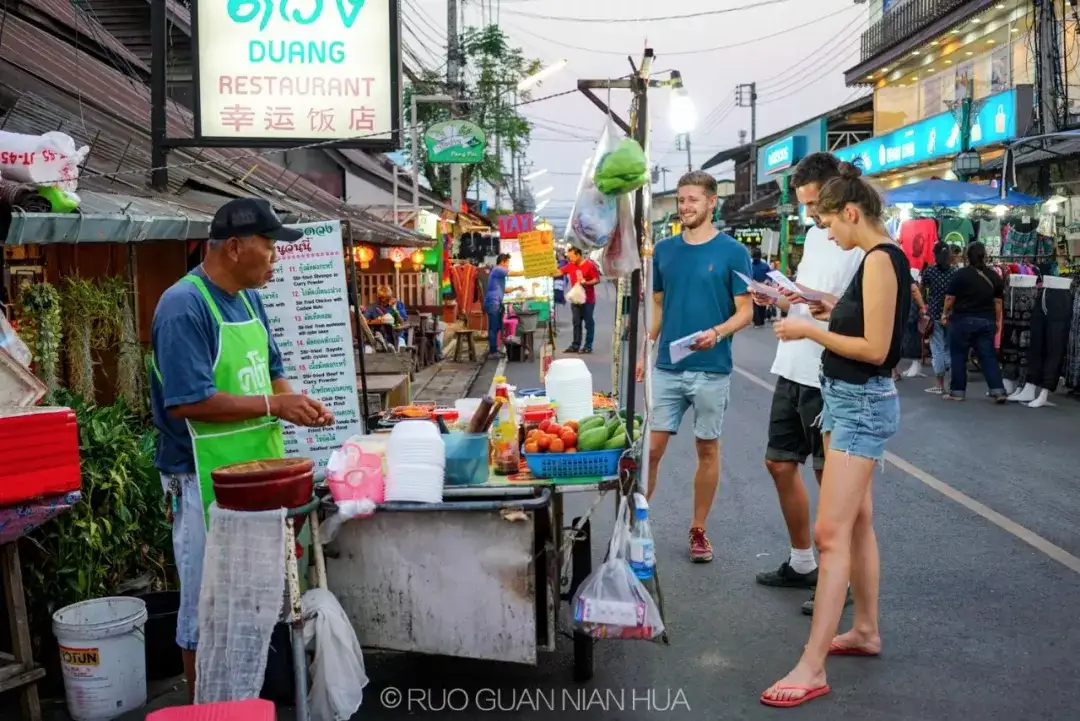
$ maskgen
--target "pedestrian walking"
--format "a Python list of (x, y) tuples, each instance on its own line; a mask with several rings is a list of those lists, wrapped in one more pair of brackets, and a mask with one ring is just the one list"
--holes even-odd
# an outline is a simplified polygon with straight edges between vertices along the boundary
[[(753, 280), (760, 283), (764, 283), (768, 282), (768, 274), (771, 269), (768, 263), (762, 259), (762, 252), (760, 246), (756, 246), (751, 250), (752, 265), (751, 263), (752, 274), (751, 276)], [(766, 305), (755, 304), (753, 310), (753, 324), (755, 328), (761, 328), (765, 326), (768, 309)]]
[[(684, 232), (660, 241), (654, 249), (653, 284), (653, 320), (648, 339), (659, 343), (651, 391), (650, 458), (647, 496), (650, 500), (656, 488), (659, 467), (671, 436), (677, 433), (687, 409), (693, 407), (697, 462), (694, 478), (693, 512), (689, 536), (689, 552), (692, 562), (704, 563), (713, 560), (713, 551), (706, 533), (706, 523), (720, 479), (720, 439), (724, 415), (729, 400), (732, 365), (731, 336), (752, 322), (752, 305), (746, 283), (736, 273), (749, 277), (751, 270), (750, 253), (735, 239), (714, 229), (711, 220), (717, 201), (717, 181), (703, 170), (684, 174), (677, 185), (677, 205)], [(688, 356), (673, 358), (672, 343), (690, 338), (692, 342)], [(636, 371), (639, 382), (644, 379), (645, 345)]]
[[(572, 247), (568, 250), (569, 262), (559, 270), (559, 277), (566, 277), (571, 288), (566, 295), (571, 304), (573, 329), (572, 344), (564, 351), (568, 353), (592, 353), (595, 334), (595, 306), (596, 300), (595, 287), (600, 281), (599, 271), (594, 262), (584, 256), (580, 249)], [(581, 286), (582, 293), (577, 292), (576, 286)]]
[[(805, 338), (779, 343), (771, 372), (778, 376), (771, 405), (765, 464), (774, 481), (791, 543), (788, 558), (775, 570), (760, 572), (755, 579), (765, 586), (813, 589), (819, 576), (811, 543), (810, 502), (799, 468), (810, 459), (819, 485), (825, 463), (825, 452), (820, 430), (815, 424), (823, 409), (820, 380), (822, 345)], [(794, 280), (801, 286), (837, 297), (843, 294), (862, 262), (865, 253), (859, 248), (844, 250), (829, 238), (817, 215), (818, 195), (822, 186), (839, 175), (839, 160), (832, 154), (821, 152), (809, 155), (801, 161), (790, 178), (798, 199), (815, 223), (806, 233), (802, 259)], [(775, 301), (769, 296), (752, 294), (756, 307), (777, 306), (791, 318), (804, 318), (827, 329), (827, 323), (812, 320), (809, 307), (803, 298)], [(805, 614), (813, 614), (814, 601), (813, 597), (801, 606)]]
[[(830, 692), (825, 667), (829, 654), (877, 655), (881, 649), (878, 621), (880, 562), (872, 519), (871, 485), (875, 466), (881, 462), (885, 445), (898, 429), (900, 415), (899, 398), (891, 373), (899, 359), (907, 314), (911, 305), (910, 266), (902, 250), (888, 234), (882, 221), (883, 203), (879, 194), (863, 179), (857, 166), (844, 162), (839, 165), (840, 176), (827, 182), (819, 193), (817, 211), (822, 223), (842, 249), (860, 248), (867, 254), (847, 289), (835, 305), (828, 299), (810, 304), (815, 319), (829, 321), (827, 330), (807, 318), (790, 317), (776, 324), (775, 331), (782, 342), (807, 338), (825, 347), (822, 363), (823, 414), (820, 425), (827, 454), (814, 532), (820, 560), (810, 637), (794, 670), (762, 693), (761, 702), (771, 706), (796, 706)], [(836, 635), (850, 577), (855, 600), (855, 616), (852, 631)]]
[(935, 263), (926, 267), (922, 275), (922, 291), (926, 301), (929, 342), (932, 366), (935, 376), (935, 385), (925, 390), (930, 393), (943, 394), (945, 390), (945, 377), (950, 368), (950, 350), (948, 344), (948, 329), (941, 319), (943, 312), (946, 293), (952, 278), (957, 270), (953, 264), (953, 254), (951, 246), (943, 242), (938, 242), (934, 248)]
[(947, 289), (940, 322), (949, 328), (949, 340), (951, 360), (951, 379), (949, 392), (943, 394), (944, 399), (959, 401), (965, 400), (967, 381), (967, 359), (969, 351), (973, 350), (988, 385), (991, 398), (998, 403), (1004, 403), (1007, 395), (995, 351), (995, 338), (1002, 325), (1004, 284), (1000, 276), (986, 265), (986, 248), (979, 240), (968, 244), (966, 252), (967, 264), (953, 275)]

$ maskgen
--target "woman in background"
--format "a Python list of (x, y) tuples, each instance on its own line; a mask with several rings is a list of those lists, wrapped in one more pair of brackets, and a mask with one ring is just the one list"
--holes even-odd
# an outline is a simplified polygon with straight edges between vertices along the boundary
[(945, 390), (945, 378), (950, 366), (950, 349), (948, 343), (948, 330), (941, 320), (943, 313), (946, 292), (956, 269), (953, 265), (952, 247), (942, 241), (934, 246), (935, 263), (927, 266), (922, 275), (922, 289), (926, 300), (927, 316), (931, 325), (929, 333), (929, 342), (932, 365), (936, 380), (935, 385), (925, 390), (930, 393), (943, 394)]
[[(817, 204), (821, 224), (829, 229), (831, 238), (844, 250), (860, 247), (867, 254), (843, 296), (833, 304), (827, 301), (810, 304), (814, 318), (829, 321), (827, 330), (807, 319), (790, 317), (775, 324), (776, 335), (783, 341), (807, 338), (822, 345), (822, 392), (825, 404), (820, 423), (826, 455), (814, 532), (820, 558), (810, 637), (795, 668), (761, 695), (762, 704), (785, 707), (796, 706), (829, 693), (825, 667), (829, 655), (877, 656), (882, 648), (878, 622), (880, 560), (873, 523), (872, 480), (875, 467), (881, 462), (886, 444), (899, 428), (900, 403), (892, 373), (900, 357), (906, 319), (912, 302), (910, 265), (903, 251), (888, 234), (882, 221), (883, 203), (879, 194), (861, 178), (858, 167), (842, 161), (839, 175), (822, 186)], [(852, 630), (836, 636), (850, 581), (856, 606)]]
[(967, 265), (953, 273), (946, 291), (941, 322), (949, 331), (951, 374), (950, 390), (942, 395), (947, 400), (962, 401), (966, 398), (968, 352), (973, 349), (988, 386), (991, 398), (997, 403), (1004, 403), (1007, 397), (995, 349), (995, 337), (1002, 324), (1004, 283), (1000, 276), (987, 266), (985, 245), (976, 241), (969, 244), (966, 251)]

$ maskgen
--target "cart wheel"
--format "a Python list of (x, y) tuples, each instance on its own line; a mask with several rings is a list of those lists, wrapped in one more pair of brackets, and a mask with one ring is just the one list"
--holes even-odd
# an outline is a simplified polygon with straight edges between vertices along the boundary
[(594, 639), (586, 634), (575, 630), (573, 639), (574, 651), (574, 659), (573, 680), (577, 683), (585, 683), (592, 679), (594, 674)]

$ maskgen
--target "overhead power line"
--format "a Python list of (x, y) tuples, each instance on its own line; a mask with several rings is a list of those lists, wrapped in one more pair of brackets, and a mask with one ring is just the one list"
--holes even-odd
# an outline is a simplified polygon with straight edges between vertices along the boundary
[(758, 2), (736, 7), (666, 16), (638, 18), (622, 18), (618, 17), (590, 18), (555, 16), (504, 9), (508, 15), (533, 19), (578, 23), (601, 23), (605, 24), (622, 23), (639, 23), (689, 19), (727, 14), (790, 2), (794, 2), (796, 0), (758, 0)]

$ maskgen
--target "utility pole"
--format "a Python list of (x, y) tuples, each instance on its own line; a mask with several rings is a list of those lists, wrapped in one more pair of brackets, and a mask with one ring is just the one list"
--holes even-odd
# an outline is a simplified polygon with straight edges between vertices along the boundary
[[(460, 83), (460, 64), (458, 30), (458, 0), (447, 0), (447, 78), (448, 94), (456, 100), (462, 99), (462, 89)], [(462, 164), (454, 163), (450, 165), (451, 181), (451, 204), (454, 214), (459, 214), (463, 200), (463, 190), (462, 186), (463, 172)], [(458, 104), (451, 104), (451, 117), (457, 117)]]
[[(1034, 0), (1034, 11), (1035, 26), (1032, 31), (1035, 47), (1035, 72), (1036, 90), (1035, 105), (1037, 112), (1038, 134), (1043, 135), (1059, 132), (1061, 124), (1058, 99), (1063, 95), (1062, 80), (1060, 67), (1061, 59), (1058, 49), (1058, 39), (1061, 34), (1060, 22), (1056, 15), (1055, 3), (1050, 0)], [(1045, 162), (1041, 164), (1039, 175), (1039, 194), (1045, 197), (1050, 194), (1050, 165)]]
[(686, 133), (685, 139), (686, 143), (687, 171), (688, 173), (693, 171), (693, 167), (691, 147), (691, 138), (690, 133)]
[(756, 115), (757, 98), (756, 87), (756, 81), (748, 84), (741, 84), (736, 87), (736, 106), (741, 107), (749, 107), (751, 116), (750, 137), (750, 202), (753, 203), (756, 199), (757, 177)]

